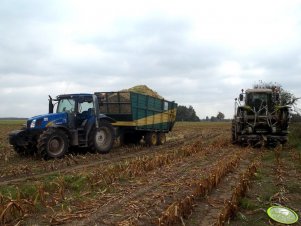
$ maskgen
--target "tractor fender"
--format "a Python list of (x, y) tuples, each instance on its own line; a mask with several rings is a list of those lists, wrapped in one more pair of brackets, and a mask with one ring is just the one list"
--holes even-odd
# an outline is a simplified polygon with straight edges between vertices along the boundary
[[(87, 121), (86, 130), (86, 138), (87, 140), (90, 134), (93, 129), (94, 126), (95, 128), (95, 118), (93, 118), (95, 117), (91, 118)], [(106, 122), (113, 123), (117, 121), (115, 120), (114, 119), (103, 114), (100, 114), (98, 118), (98, 119), (99, 122), (104, 121), (108, 121)]]
[(101, 121), (104, 120), (109, 122), (112, 123), (116, 122), (116, 120), (106, 115), (102, 114), (100, 114), (98, 118), (100, 122)]
[(69, 128), (63, 125), (55, 125), (54, 123), (54, 125), (50, 127), (46, 127), (45, 129), (52, 128), (59, 129), (65, 132), (70, 139), (72, 136), (72, 135)]

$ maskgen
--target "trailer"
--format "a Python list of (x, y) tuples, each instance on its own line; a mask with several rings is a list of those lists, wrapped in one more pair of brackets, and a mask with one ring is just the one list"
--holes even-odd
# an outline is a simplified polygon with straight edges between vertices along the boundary
[(120, 144), (137, 144), (143, 141), (148, 145), (163, 145), (166, 141), (166, 133), (170, 132), (175, 124), (177, 104), (173, 102), (147, 95), (129, 91), (122, 92), (100, 92), (94, 93), (98, 98), (100, 112), (117, 121), (112, 123), (116, 131), (116, 136), (120, 138)]

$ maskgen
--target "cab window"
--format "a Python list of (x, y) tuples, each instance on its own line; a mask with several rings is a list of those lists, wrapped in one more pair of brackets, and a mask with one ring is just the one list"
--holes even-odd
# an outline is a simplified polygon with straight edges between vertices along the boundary
[(85, 102), (78, 103), (78, 112), (81, 113), (88, 111), (93, 108), (93, 102), (91, 101), (83, 101)]
[(74, 112), (75, 108), (75, 101), (72, 99), (61, 99), (58, 104), (57, 111), (57, 113), (64, 112)]

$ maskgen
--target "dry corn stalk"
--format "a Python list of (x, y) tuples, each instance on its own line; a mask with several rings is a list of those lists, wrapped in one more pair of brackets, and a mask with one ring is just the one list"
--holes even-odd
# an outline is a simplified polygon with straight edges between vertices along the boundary
[(181, 222), (183, 217), (186, 218), (190, 215), (193, 207), (195, 197), (204, 197), (216, 187), (220, 181), (222, 177), (223, 177), (229, 172), (233, 170), (238, 164), (240, 153), (237, 154), (226, 160), (221, 160), (216, 164), (214, 169), (210, 173), (208, 177), (200, 180), (199, 182), (195, 184), (196, 187), (192, 194), (187, 196), (183, 199), (175, 202), (170, 205), (157, 221), (158, 225), (173, 225)]
[(238, 206), (239, 198), (243, 197), (248, 188), (250, 181), (250, 179), (254, 174), (257, 170), (258, 165), (258, 161), (254, 161), (248, 168), (240, 177), (239, 182), (234, 189), (231, 196), (230, 200), (226, 201), (224, 206), (220, 213), (216, 223), (215, 222), (215, 226), (220, 226), (225, 224), (225, 222), (229, 220), (231, 216), (235, 215), (234, 214), (237, 210)]
[[(2, 225), (9, 224), (16, 220), (17, 219), (22, 218), (26, 213), (30, 211), (29, 209), (33, 207), (34, 206), (32, 202), (28, 200), (24, 199), (20, 200), (8, 200), (8, 202), (4, 204), (4, 203), (1, 202), (0, 213), (0, 224)], [(3, 201), (4, 200), (2, 195), (1, 201)]]

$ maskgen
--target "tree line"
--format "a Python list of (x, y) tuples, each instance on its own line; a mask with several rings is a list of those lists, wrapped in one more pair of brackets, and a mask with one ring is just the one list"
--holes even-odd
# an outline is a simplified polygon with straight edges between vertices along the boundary
[[(188, 107), (180, 105), (177, 108), (176, 122), (177, 121), (182, 121), (197, 122), (202, 120), (197, 116), (195, 111), (193, 107), (191, 105)], [(207, 115), (206, 119), (203, 119), (203, 121), (221, 121), (225, 119), (225, 115), (221, 112), (218, 112), (216, 116), (211, 116), (210, 119)]]

